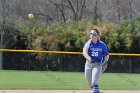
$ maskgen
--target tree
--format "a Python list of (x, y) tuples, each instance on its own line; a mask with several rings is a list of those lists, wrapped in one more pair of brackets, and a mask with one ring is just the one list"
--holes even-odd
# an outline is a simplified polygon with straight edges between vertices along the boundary
[(87, 5), (86, 4), (87, 1), (85, 0), (60, 0), (59, 2), (57, 1), (49, 0), (49, 2), (55, 6), (57, 8), (58, 8), (62, 18), (65, 23), (66, 21), (66, 20), (70, 19), (72, 16), (72, 19), (77, 21), (82, 19), (82, 17), (84, 14), (85, 9)]
[[(18, 29), (19, 28), (16, 28), (15, 24), (12, 22), (9, 16), (11, 15), (7, 14), (13, 10), (13, 9), (9, 7), (9, 1), (7, 0), (1, 0), (0, 3), (1, 1), (0, 5), (1, 3), (0, 7), (1, 5), (1, 14), (0, 19), (1, 17), (0, 24), (0, 28), (1, 26), (0, 31), (0, 47), (1, 49), (8, 48), (9, 48), (15, 44), (17, 40), (18, 34), (19, 36)], [(3, 67), (3, 62), (2, 64), (3, 58), (3, 54), (4, 53), (0, 52), (0, 69), (4, 68)]]

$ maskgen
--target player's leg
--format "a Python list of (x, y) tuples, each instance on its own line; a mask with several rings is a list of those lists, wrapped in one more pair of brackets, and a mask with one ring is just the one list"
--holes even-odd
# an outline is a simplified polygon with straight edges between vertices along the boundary
[(92, 71), (92, 81), (93, 93), (100, 93), (99, 90), (98, 82), (100, 74), (101, 74), (101, 65), (100, 67), (98, 63), (95, 63), (95, 65)]
[(91, 88), (92, 86), (92, 75), (93, 63), (90, 63), (90, 64), (87, 62), (86, 61), (85, 68), (85, 76), (86, 80), (88, 83)]

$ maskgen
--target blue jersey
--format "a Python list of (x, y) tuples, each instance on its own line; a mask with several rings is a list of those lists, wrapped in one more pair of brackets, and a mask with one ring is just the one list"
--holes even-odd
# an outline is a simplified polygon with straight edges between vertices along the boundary
[(92, 63), (98, 62), (96, 63), (98, 63), (102, 61), (104, 55), (105, 56), (109, 55), (109, 54), (108, 50), (104, 42), (100, 41), (99, 39), (96, 44), (91, 41), (93, 40), (90, 39), (85, 43), (84, 48), (88, 49), (88, 54), (91, 58), (92, 59)]

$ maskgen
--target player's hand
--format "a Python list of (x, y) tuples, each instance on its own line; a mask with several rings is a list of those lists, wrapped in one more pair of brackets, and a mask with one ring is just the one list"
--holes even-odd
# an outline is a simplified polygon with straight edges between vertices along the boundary
[(87, 62), (92, 63), (92, 59), (90, 57), (86, 59), (89, 61)]
[(107, 62), (105, 61), (103, 62), (102, 63), (101, 61), (100, 66), (102, 66), (102, 72), (104, 72), (107, 68)]

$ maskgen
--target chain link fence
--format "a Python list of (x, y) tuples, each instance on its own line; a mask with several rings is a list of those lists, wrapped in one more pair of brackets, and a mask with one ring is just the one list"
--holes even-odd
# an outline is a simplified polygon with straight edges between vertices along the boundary
[[(84, 70), (85, 59), (81, 54), (77, 55), (65, 54), (56, 54), (40, 53), (36, 53), (12, 52), (4, 52), (3, 55), (3, 65), (4, 69), (13, 70), (38, 70), (55, 71), (62, 71), (83, 72)], [(140, 73), (140, 69), (138, 63), (139, 65), (140, 59), (140, 57), (138, 56), (110, 56), (110, 59), (108, 63), (108, 67), (106, 71), (106, 72), (115, 73)]]

